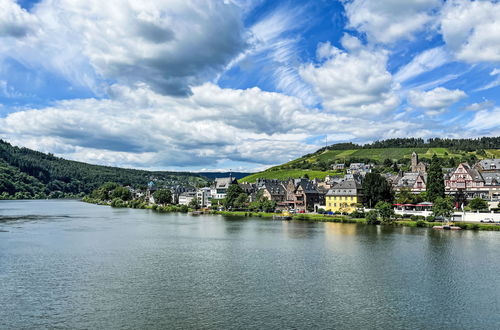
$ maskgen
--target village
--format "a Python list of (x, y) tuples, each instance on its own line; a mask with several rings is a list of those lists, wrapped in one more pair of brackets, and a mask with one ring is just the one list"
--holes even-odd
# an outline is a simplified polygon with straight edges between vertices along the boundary
[[(327, 176), (323, 179), (295, 178), (284, 180), (258, 178), (254, 183), (236, 180), (233, 176), (216, 178), (210, 186), (203, 187), (183, 186), (160, 187), (151, 180), (146, 191), (133, 190), (134, 197), (144, 199), (151, 203), (155, 204), (155, 192), (162, 189), (170, 190), (172, 204), (185, 205), (198, 209), (229, 210), (248, 209), (252, 203), (267, 201), (266, 211), (300, 213), (349, 214), (358, 211), (366, 211), (374, 207), (366, 200), (363, 190), (365, 178), (369, 173), (376, 172), (379, 166), (371, 163), (353, 163), (347, 164), (338, 163), (332, 165), (332, 170), (343, 171), (343, 175)], [(460, 163), (456, 168), (442, 168), (445, 194), (452, 197), (455, 205), (454, 218), (458, 221), (500, 221), (500, 214), (494, 212), (498, 207), (500, 196), (500, 159), (483, 159), (474, 164)], [(392, 204), (395, 214), (431, 216), (433, 203), (425, 199), (427, 189), (429, 164), (419, 160), (417, 153), (413, 152), (408, 172), (401, 170), (397, 173), (380, 173), (387, 182), (396, 196)], [(479, 212), (468, 207), (469, 201), (481, 199), (485, 206)], [(226, 199), (232, 186), (240, 200), (228, 204)], [(405, 200), (404, 195), (413, 195), (412, 202)]]

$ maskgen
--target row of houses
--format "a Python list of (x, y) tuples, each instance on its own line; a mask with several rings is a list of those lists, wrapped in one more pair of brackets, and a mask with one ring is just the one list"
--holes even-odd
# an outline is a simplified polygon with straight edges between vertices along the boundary
[[(496, 200), (500, 199), (500, 159), (483, 159), (475, 164), (461, 163), (455, 168), (443, 168), (443, 178), (445, 185), (445, 193), (456, 197), (461, 196), (464, 200), (479, 197), (486, 200)], [(414, 193), (418, 193), (426, 191), (427, 179), (427, 164), (418, 161), (418, 157), (416, 153), (412, 153), (411, 172), (400, 172), (396, 175), (385, 175), (388, 181), (392, 184), (395, 191), (399, 191), (403, 189), (408, 189)]]
[[(249, 196), (249, 202), (256, 201), (258, 191), (268, 199), (277, 203), (277, 208), (284, 210), (308, 211), (322, 208), (327, 211), (349, 213), (353, 212), (361, 205), (363, 197), (362, 183), (366, 174), (372, 172), (373, 164), (354, 163), (349, 166), (344, 176), (328, 176), (323, 180), (310, 180), (305, 178), (284, 180), (268, 179), (257, 179), (256, 183), (238, 182), (235, 177), (218, 178), (208, 187), (198, 188), (187, 186), (180, 186), (166, 187), (172, 191), (173, 202), (183, 205), (188, 205), (195, 197), (202, 207), (209, 207), (225, 198), (229, 187), (236, 184)], [(488, 200), (500, 200), (500, 159), (484, 159), (472, 166), (465, 163), (459, 164), (457, 168), (444, 169), (444, 179), (447, 195), (462, 195), (467, 199), (478, 197)], [(391, 184), (396, 192), (404, 189), (408, 189), (416, 194), (427, 190), (427, 172), (428, 164), (419, 161), (417, 153), (412, 153), (410, 171), (384, 175)], [(152, 202), (155, 185), (151, 183), (148, 190), (147, 197)]]

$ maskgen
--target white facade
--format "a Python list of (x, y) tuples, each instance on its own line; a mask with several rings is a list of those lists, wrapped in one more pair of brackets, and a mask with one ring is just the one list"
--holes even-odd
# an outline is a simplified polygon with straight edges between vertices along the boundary
[(212, 189), (208, 187), (206, 187), (198, 189), (196, 195), (200, 204), (200, 206), (205, 207), (210, 207), (211, 205), (212, 193)]
[(178, 204), (181, 205), (188, 205), (195, 197), (196, 199), (196, 192), (186, 192), (179, 195), (179, 200)]

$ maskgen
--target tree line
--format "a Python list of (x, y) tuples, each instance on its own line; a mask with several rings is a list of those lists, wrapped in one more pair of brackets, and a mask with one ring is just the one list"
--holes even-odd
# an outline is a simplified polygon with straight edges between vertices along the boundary
[(95, 165), (62, 159), (51, 154), (47, 154), (26, 148), (15, 147), (0, 139), (0, 198), (4, 199), (13, 198), (19, 199), (38, 198), (58, 198), (82, 196), (91, 192), (107, 182), (115, 182), (125, 186), (145, 187), (149, 181), (154, 180), (161, 184), (180, 184), (201, 185), (207, 182), (205, 178), (196, 174), (185, 172), (148, 171)]

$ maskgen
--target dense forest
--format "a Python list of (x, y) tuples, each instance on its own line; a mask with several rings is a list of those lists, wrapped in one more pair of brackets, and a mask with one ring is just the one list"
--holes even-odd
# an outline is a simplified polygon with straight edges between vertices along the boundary
[(360, 145), (352, 143), (341, 143), (335, 144), (319, 149), (316, 153), (322, 152), (326, 150), (339, 150), (362, 149), (391, 148), (450, 148), (451, 150), (470, 151), (475, 151), (485, 149), (500, 149), (500, 137), (480, 137), (482, 138), (458, 139), (436, 138), (430, 138), (427, 141), (421, 138), (397, 138), (378, 141), (368, 144)]
[(80, 196), (89, 193), (106, 182), (112, 181), (124, 185), (136, 187), (146, 186), (149, 181), (153, 181), (166, 185), (184, 184), (197, 185), (206, 184), (207, 178), (194, 173), (182, 172), (149, 171), (94, 165), (62, 159), (51, 154), (47, 154), (29, 149), (16, 147), (0, 139), (0, 198), (6, 199), (11, 198), (23, 199), (32, 198), (56, 198)]

